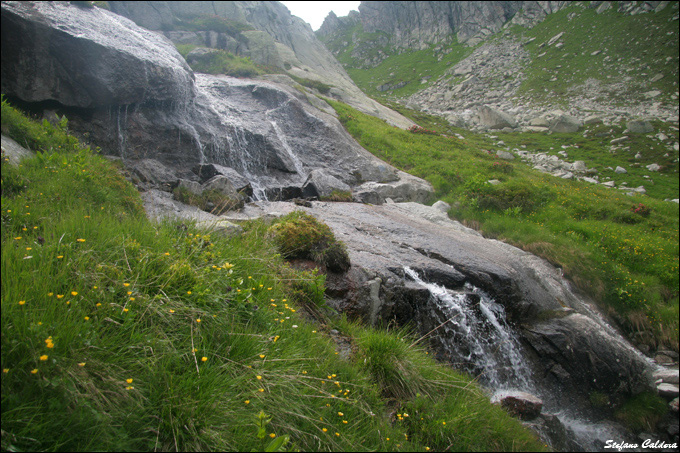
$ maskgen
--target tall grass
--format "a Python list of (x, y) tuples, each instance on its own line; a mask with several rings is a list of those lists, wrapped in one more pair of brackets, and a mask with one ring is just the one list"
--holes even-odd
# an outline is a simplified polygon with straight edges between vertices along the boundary
[[(289, 436), (285, 449), (340, 451), (346, 450), (415, 451), (473, 446), (479, 449), (532, 450), (545, 448), (524, 427), (488, 402), (474, 382), (430, 360), (422, 351), (407, 351), (394, 359), (402, 381), (442, 390), (393, 400), (383, 395), (384, 386), (374, 365), (368, 370), (359, 358), (379, 356), (368, 337), (384, 337), (387, 344), (397, 341), (387, 332), (375, 332), (339, 319), (313, 323), (299, 315), (308, 299), (318, 302), (318, 294), (300, 297), (310, 287), (316, 292), (324, 280), (312, 273), (297, 273), (285, 265), (263, 222), (245, 223), (243, 235), (231, 238), (211, 237), (189, 223), (150, 223), (144, 216), (139, 196), (113, 164), (80, 145), (55, 139), (48, 125), (17, 128), (14, 122), (31, 122), (2, 101), (2, 128), (21, 143), (35, 144), (42, 154), (13, 166), (2, 160), (2, 227), (1, 396), (2, 450), (202, 450), (262, 451), (274, 440)], [(488, 427), (479, 437), (461, 439), (458, 432), (442, 424), (477, 419)], [(356, 355), (342, 360), (327, 332), (334, 326), (355, 343)], [(423, 404), (409, 425), (390, 416), (394, 407)], [(391, 366), (387, 355), (380, 366)]]

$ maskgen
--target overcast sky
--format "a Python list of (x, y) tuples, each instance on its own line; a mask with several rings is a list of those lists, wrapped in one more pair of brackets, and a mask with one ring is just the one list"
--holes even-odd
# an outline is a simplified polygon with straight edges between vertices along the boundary
[(357, 10), (361, 1), (282, 1), (282, 3), (290, 10), (292, 14), (301, 18), (312, 26), (313, 31), (317, 31), (330, 11), (333, 11), (338, 17), (347, 16), (350, 10)]

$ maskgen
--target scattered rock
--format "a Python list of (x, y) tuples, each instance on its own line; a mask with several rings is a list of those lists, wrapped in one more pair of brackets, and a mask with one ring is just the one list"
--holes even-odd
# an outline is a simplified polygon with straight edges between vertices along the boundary
[(679, 385), (679, 371), (676, 369), (661, 368), (653, 373), (653, 378), (655, 381), (660, 380), (664, 383)]
[(622, 137), (610, 140), (610, 144), (614, 145), (622, 143), (630, 139), (629, 138), (628, 136), (624, 136)]
[(515, 158), (515, 156), (511, 153), (506, 151), (498, 150), (496, 153), (497, 156), (502, 159), (507, 160), (514, 160)]
[(432, 205), (432, 207), (444, 213), (448, 213), (448, 212), (451, 208), (451, 206), (447, 203), (441, 200), (438, 201)]
[(586, 117), (584, 121), (584, 124), (589, 125), (602, 124), (603, 122), (602, 118), (596, 115), (592, 115), (587, 117)]
[(505, 127), (509, 127), (513, 128), (517, 126), (517, 124), (513, 116), (503, 112), (502, 112), (485, 105), (481, 107), (478, 111), (479, 123), (484, 127), (491, 129), (501, 129)]
[(657, 386), (657, 390), (660, 396), (671, 400), (678, 397), (680, 393), (680, 389), (679, 389), (678, 385), (672, 384), (662, 383)]
[(570, 133), (577, 132), (581, 126), (581, 123), (577, 119), (564, 114), (559, 116), (551, 122), (550, 131), (554, 132), (563, 133)]
[(2, 152), (10, 159), (10, 163), (14, 165), (18, 165), (19, 161), (24, 158), (33, 156), (33, 153), (29, 150), (21, 146), (17, 142), (10, 138), (2, 134), (1, 139)]
[(653, 132), (654, 128), (649, 121), (641, 120), (635, 120), (629, 121), (626, 125), (629, 132), (634, 133), (646, 133)]
[(311, 171), (302, 188), (303, 195), (306, 197), (326, 197), (331, 195), (333, 191), (348, 192), (351, 190), (350, 186), (330, 174), (326, 170), (319, 169)]
[(622, 167), (618, 166), (617, 166), (614, 171), (618, 174), (626, 174), (627, 172), (627, 170)]
[(654, 163), (653, 164), (647, 165), (646, 168), (650, 171), (656, 172), (660, 170), (661, 168), (658, 164)]

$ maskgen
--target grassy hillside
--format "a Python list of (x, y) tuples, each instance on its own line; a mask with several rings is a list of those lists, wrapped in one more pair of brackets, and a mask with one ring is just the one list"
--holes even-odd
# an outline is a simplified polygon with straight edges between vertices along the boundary
[[(645, 171), (637, 167), (631, 169), (631, 181), (645, 181), (651, 196), (627, 196), (621, 191), (587, 183), (558, 178), (541, 173), (518, 161), (503, 161), (494, 152), (507, 146), (532, 152), (549, 150), (553, 155), (567, 146), (571, 158), (588, 158), (589, 166), (596, 166), (606, 177), (606, 166), (621, 164), (630, 166), (638, 149), (650, 148), (649, 137), (641, 136), (634, 138), (630, 152), (616, 155), (607, 153), (608, 139), (595, 136), (602, 126), (595, 127), (586, 134), (498, 134), (494, 136), (478, 134), (444, 125), (444, 121), (423, 114), (401, 110), (431, 133), (422, 133), (400, 130), (340, 103), (331, 101), (347, 130), (368, 150), (399, 168), (426, 179), (434, 185), (437, 196), (453, 205), (450, 216), (481, 231), (487, 236), (500, 239), (543, 257), (563, 269), (564, 274), (581, 289), (593, 297), (618, 320), (635, 342), (678, 349), (678, 204), (661, 200), (667, 197), (678, 198), (678, 151), (664, 158), (664, 169), (653, 177), (653, 185), (644, 177)], [(490, 185), (487, 180), (499, 179), (500, 185)], [(663, 129), (677, 137), (677, 130)], [(462, 140), (452, 134), (461, 134)]]
[[(2, 450), (124, 451), (129, 450), (337, 451), (534, 450), (546, 448), (531, 433), (489, 401), (471, 379), (435, 363), (407, 332), (374, 330), (323, 315), (323, 276), (289, 269), (274, 243), (269, 225), (259, 222), (244, 224), (244, 233), (236, 238), (212, 237), (188, 223), (150, 223), (144, 215), (138, 193), (122, 176), (119, 168), (66, 135), (66, 119), (57, 127), (30, 121), (2, 101), (2, 132), (40, 152), (17, 167), (2, 159), (2, 383)], [(327, 332), (336, 328), (352, 345), (348, 359), (341, 354)]]
[[(514, 27), (511, 34), (524, 39), (535, 38), (524, 48), (531, 54), (531, 61), (526, 70), (527, 77), (523, 82), (517, 94), (529, 96), (534, 101), (568, 104), (569, 97), (575, 95), (588, 96), (588, 86), (599, 85), (603, 88), (601, 97), (595, 100), (615, 107), (648, 100), (644, 93), (655, 90), (661, 93), (653, 100), (678, 104), (678, 21), (673, 19), (679, 12), (670, 5), (660, 12), (634, 15), (623, 14), (616, 11), (616, 6), (600, 14), (582, 4), (573, 4), (559, 12), (548, 15), (544, 21), (532, 28)], [(545, 45), (549, 40), (561, 32), (565, 34), (557, 41), (565, 44), (560, 48)], [(651, 81), (657, 74), (664, 75), (660, 80)]]
[[(583, 2), (575, 2), (531, 28), (514, 26), (491, 37), (489, 42), (513, 39), (530, 42), (523, 47), (531, 57), (517, 95), (536, 103), (554, 106), (568, 106), (570, 96), (592, 97), (595, 89), (598, 93), (593, 100), (603, 104), (617, 107), (651, 99), (644, 94), (657, 89), (660, 93), (653, 100), (668, 103), (678, 103), (678, 32), (677, 9), (670, 5), (660, 12), (634, 15), (619, 13), (616, 1), (612, 8), (599, 14)], [(389, 99), (404, 98), (431, 85), (451, 67), (472, 53), (475, 48), (458, 43), (454, 38), (448, 45), (430, 45), (424, 50), (397, 50), (390, 46), (390, 36), (383, 32), (365, 33), (360, 22), (332, 35), (320, 38), (333, 53), (354, 81), (366, 94), (377, 99)], [(406, 86), (390, 91), (379, 92), (376, 88), (384, 84), (394, 85), (406, 81)], [(547, 46), (549, 40), (560, 33), (564, 34), (553, 45)], [(457, 84), (464, 78), (459, 76), (452, 81)], [(664, 75), (660, 79), (652, 81), (658, 74)], [(499, 74), (499, 83), (503, 81), (503, 75)]]

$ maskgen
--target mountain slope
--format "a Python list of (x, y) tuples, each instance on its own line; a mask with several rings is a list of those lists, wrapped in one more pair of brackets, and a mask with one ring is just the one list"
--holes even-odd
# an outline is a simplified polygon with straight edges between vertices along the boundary
[[(513, 116), (520, 126), (530, 126), (532, 120), (558, 108), (582, 121), (595, 112), (608, 121), (650, 116), (678, 122), (678, 3), (648, 2), (634, 7), (637, 2), (620, 2), (617, 9), (609, 2), (559, 2), (543, 14), (531, 14), (531, 4), (557, 2), (506, 2), (510, 4), (522, 3), (510, 20), (506, 12), (475, 26), (486, 31), (471, 38), (452, 20), (445, 14), (439, 15), (439, 28), (419, 17), (428, 26), (425, 33), (419, 25), (388, 18), (408, 17), (396, 3), (415, 3), (427, 11), (427, 2), (380, 2), (383, 20), (376, 21), (373, 2), (363, 2), (360, 15), (352, 20), (333, 21), (318, 34), (361, 88), (370, 95), (384, 100), (396, 100), (413, 108), (447, 117), (451, 123), (470, 128), (487, 128), (478, 115), (480, 106), (486, 105)], [(438, 31), (447, 27), (452, 30), (447, 36)], [(449, 4), (452, 9), (458, 2), (438, 2)], [(502, 27), (494, 26), (499, 21), (503, 22)]]

